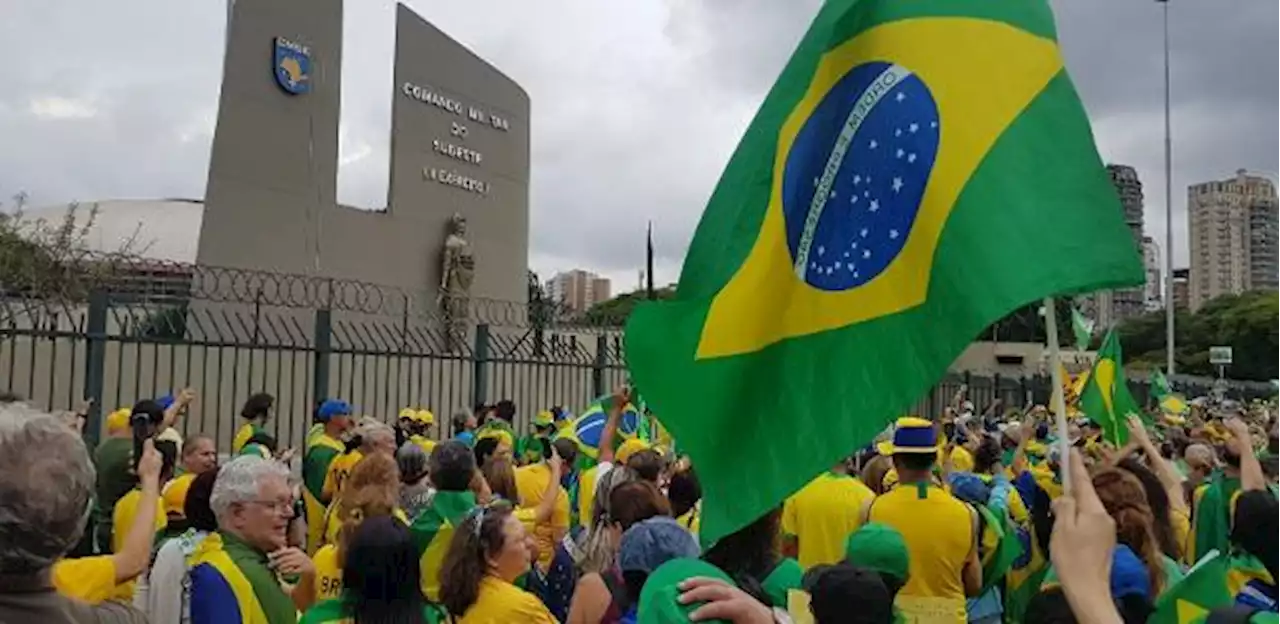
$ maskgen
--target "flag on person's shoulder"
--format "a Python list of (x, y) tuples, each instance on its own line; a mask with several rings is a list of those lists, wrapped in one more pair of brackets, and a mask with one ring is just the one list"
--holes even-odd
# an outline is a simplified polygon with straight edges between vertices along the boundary
[(839, 458), (865, 443), (929, 389), (976, 334), (1014, 309), (1047, 296), (1141, 284), (1142, 266), (1121, 217), (1117, 195), (1100, 161), (1086, 115), (1063, 67), (1050, 8), (1044, 0), (996, 3), (976, 0), (827, 0), (752, 121), (711, 197), (688, 252), (673, 301), (640, 304), (628, 320), (625, 352), (635, 383), (696, 465), (706, 498), (701, 538), (707, 544), (755, 519)]
[(1227, 584), (1228, 561), (1216, 551), (1212, 551), (1190, 570), (1182, 580), (1164, 590), (1156, 601), (1154, 607), (1154, 612), (1148, 621), (1151, 624), (1189, 624), (1200, 620), (1215, 608), (1229, 605), (1233, 602)]
[(1080, 409), (1092, 420), (1103, 428), (1103, 439), (1118, 447), (1126, 443), (1129, 436), (1125, 421), (1130, 413), (1147, 419), (1146, 415), (1136, 402), (1128, 388), (1124, 373), (1119, 338), (1114, 330), (1109, 330), (1097, 355), (1097, 359), (1080, 396)]

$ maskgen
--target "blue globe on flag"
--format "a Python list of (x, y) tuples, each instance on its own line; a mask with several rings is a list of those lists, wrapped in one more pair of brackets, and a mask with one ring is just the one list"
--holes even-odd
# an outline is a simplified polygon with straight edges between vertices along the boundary
[[(572, 425), (562, 435), (573, 438), (577, 441), (582, 452), (592, 458), (597, 458), (599, 451), (600, 440), (607, 417), (606, 411), (599, 400), (591, 405), (583, 414), (574, 420)], [(633, 404), (629, 403), (624, 408), (618, 425), (618, 436), (623, 440), (636, 437), (641, 425), (642, 415), (639, 409)]]

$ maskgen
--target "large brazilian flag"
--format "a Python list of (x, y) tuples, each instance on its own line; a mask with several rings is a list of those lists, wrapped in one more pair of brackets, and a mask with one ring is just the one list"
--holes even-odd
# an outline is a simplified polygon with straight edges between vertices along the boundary
[(1114, 190), (1097, 154), (1087, 117), (1064, 69), (1050, 9), (1044, 0), (827, 0), (750, 124), (708, 203), (684, 263), (675, 301), (641, 304), (628, 321), (625, 350), (635, 383), (695, 464), (706, 496), (701, 536), (708, 544), (755, 519), (839, 458), (865, 443), (930, 388), (969, 341), (990, 323), (1020, 306), (1048, 295), (1141, 284), (1144, 274)]

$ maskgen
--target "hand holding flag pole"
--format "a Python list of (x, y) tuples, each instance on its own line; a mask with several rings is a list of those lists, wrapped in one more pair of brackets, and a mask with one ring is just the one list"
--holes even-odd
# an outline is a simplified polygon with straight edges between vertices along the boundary
[(1052, 404), (1056, 419), (1056, 427), (1060, 450), (1060, 470), (1064, 491), (1071, 492), (1070, 469), (1070, 442), (1068, 435), (1065, 400), (1063, 389), (1061, 354), (1058, 339), (1055, 304), (1053, 297), (1044, 297), (1043, 304), (1049, 354), (1049, 365), (1052, 377)]

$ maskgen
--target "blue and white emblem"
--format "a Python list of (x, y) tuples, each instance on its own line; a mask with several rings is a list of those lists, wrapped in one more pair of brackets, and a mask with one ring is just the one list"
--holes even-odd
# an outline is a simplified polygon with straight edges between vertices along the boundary
[(884, 271), (903, 248), (919, 210), (939, 146), (939, 116), (937, 106), (927, 86), (919, 77), (904, 67), (883, 62), (872, 62), (855, 67), (832, 86), (800, 130), (785, 162), (782, 198), (788, 245), (796, 275), (810, 286), (825, 291), (844, 291), (863, 285)]
[(274, 41), (274, 72), (275, 78), (280, 87), (290, 94), (299, 95), (307, 93), (311, 90), (310, 78), (311, 70), (311, 59), (309, 47), (292, 41), (283, 37), (276, 37)]

